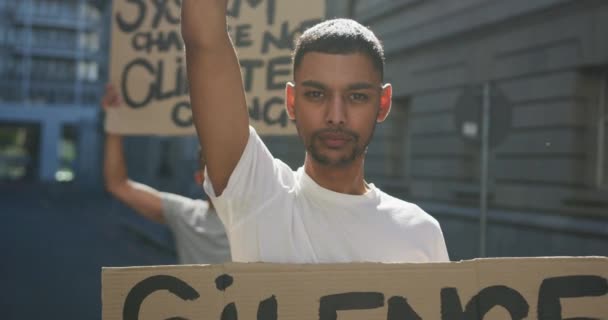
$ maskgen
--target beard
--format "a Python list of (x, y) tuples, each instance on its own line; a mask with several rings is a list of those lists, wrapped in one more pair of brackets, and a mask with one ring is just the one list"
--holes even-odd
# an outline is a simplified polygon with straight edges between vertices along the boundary
[[(312, 159), (322, 165), (337, 167), (345, 167), (349, 165), (365, 153), (375, 130), (375, 121), (369, 136), (365, 140), (361, 140), (361, 136), (356, 132), (340, 127), (327, 128), (314, 131), (311, 135), (306, 148), (307, 152), (311, 155)], [(349, 148), (350, 150), (344, 155), (336, 159), (331, 158), (320, 150), (323, 139), (325, 135), (338, 135), (345, 138), (349, 142), (341, 148)]]

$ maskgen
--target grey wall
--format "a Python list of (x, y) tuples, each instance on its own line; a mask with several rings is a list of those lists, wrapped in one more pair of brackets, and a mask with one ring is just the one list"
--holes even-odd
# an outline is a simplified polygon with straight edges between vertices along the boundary
[[(396, 195), (420, 204), (441, 221), (452, 257), (457, 259), (477, 256), (479, 240), (478, 227), (481, 154), (479, 136), (483, 86), (488, 82), (492, 99), (488, 200), (489, 204), (488, 256), (570, 255), (608, 254), (608, 188), (598, 185), (598, 146), (599, 110), (607, 106), (599, 102), (608, 64), (608, 3), (604, 1), (558, 1), (422, 0), (400, 1), (376, 0), (371, 1), (337, 1), (329, 6), (329, 16), (350, 16), (371, 27), (384, 42), (387, 55), (386, 80), (394, 85), (395, 104), (389, 120), (379, 128), (367, 162), (367, 178)], [(477, 136), (462, 133), (472, 125), (477, 127)], [(606, 172), (606, 161), (599, 166)]]

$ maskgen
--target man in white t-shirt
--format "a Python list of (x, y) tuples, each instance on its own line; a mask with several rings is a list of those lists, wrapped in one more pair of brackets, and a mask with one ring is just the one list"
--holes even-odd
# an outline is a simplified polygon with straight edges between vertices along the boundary
[[(198, 199), (193, 199), (170, 193), (160, 192), (146, 185), (130, 180), (127, 173), (121, 134), (106, 133), (104, 160), (104, 178), (107, 190), (114, 196), (145, 218), (158, 223), (167, 224), (175, 240), (178, 262), (182, 264), (216, 264), (230, 261), (230, 250), (227, 237), (222, 223), (216, 214), (212, 203)], [(122, 106), (121, 97), (112, 85), (107, 85), (105, 94), (101, 102), (103, 109)], [(205, 164), (201, 162), (201, 170), (195, 173), (196, 182), (202, 185), (202, 170)]]
[(390, 111), (392, 86), (383, 82), (384, 57), (382, 47), (373, 32), (354, 21), (345, 19), (326, 21), (307, 30), (299, 39), (294, 52), (294, 82), (287, 84), (285, 98), (288, 115), (295, 121), (299, 135), (307, 151), (304, 166), (294, 172), (285, 164), (272, 156), (253, 128), (249, 127), (249, 118), (238, 60), (226, 29), (226, 0), (184, 0), (182, 8), (182, 34), (185, 39), (191, 100), (195, 123), (207, 160), (205, 190), (213, 201), (225, 226), (230, 240), (233, 260), (241, 262), (318, 263), (341, 262), (436, 262), (449, 260), (441, 229), (437, 221), (415, 205), (392, 197), (364, 180), (364, 157), (376, 124), (383, 121)]

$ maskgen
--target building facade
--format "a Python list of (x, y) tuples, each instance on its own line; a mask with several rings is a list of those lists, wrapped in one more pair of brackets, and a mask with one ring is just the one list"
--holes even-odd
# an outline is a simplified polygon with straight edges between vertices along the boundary
[(109, 5), (106, 1), (78, 0), (30, 0), (18, 1), (0, 0), (0, 103), (0, 180), (65, 181), (73, 180), (75, 175), (85, 178), (91, 178), (90, 173), (98, 163), (99, 148), (98, 125), (98, 102), (103, 89), (102, 85), (106, 67), (107, 55), (102, 49), (107, 42), (107, 12)]
[(450, 1), (433, 0), (369, 1), (328, 1), (329, 15), (351, 17), (372, 28), (384, 43), (387, 57), (386, 80), (394, 85), (394, 104), (389, 120), (377, 128), (376, 143), (370, 149), (367, 165), (369, 178), (394, 193), (421, 205), (441, 221), (453, 258), (469, 258), (481, 255), (504, 256), (608, 254), (608, 130), (606, 94), (608, 90), (608, 2), (595, 0), (499, 1), (480, 0)]

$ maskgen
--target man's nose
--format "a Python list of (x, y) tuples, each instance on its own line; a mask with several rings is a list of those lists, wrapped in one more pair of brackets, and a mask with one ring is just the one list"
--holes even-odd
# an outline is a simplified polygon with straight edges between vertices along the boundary
[(326, 108), (327, 112), (326, 117), (326, 123), (333, 125), (341, 125), (345, 124), (347, 118), (346, 111), (346, 105), (343, 95), (335, 95), (330, 99), (328, 99), (327, 104), (328, 104)]

